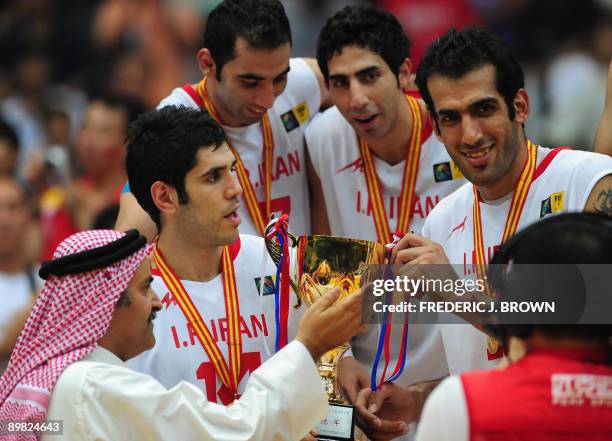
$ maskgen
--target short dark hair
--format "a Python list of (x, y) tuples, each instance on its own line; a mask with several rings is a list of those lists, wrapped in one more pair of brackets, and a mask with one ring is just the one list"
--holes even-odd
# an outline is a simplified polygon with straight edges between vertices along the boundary
[(217, 67), (217, 79), (220, 80), (222, 67), (235, 57), (235, 45), (239, 36), (245, 39), (250, 47), (258, 49), (275, 49), (282, 45), (287, 43), (291, 44), (291, 34), (289, 22), (282, 4), (277, 0), (225, 0), (215, 7), (208, 16), (204, 34), (204, 47), (208, 48)]
[(196, 165), (198, 152), (203, 148), (218, 149), (226, 140), (223, 130), (205, 110), (170, 106), (143, 114), (130, 125), (127, 138), (128, 142), (126, 164), (131, 190), (138, 202), (151, 217), (159, 229), (161, 229), (160, 213), (151, 196), (151, 187), (154, 182), (162, 181), (176, 188), (180, 204), (188, 203), (188, 196), (185, 190), (185, 175)]
[(393, 73), (398, 77), (400, 65), (410, 56), (410, 42), (398, 20), (389, 12), (379, 7), (368, 5), (348, 5), (329, 18), (320, 32), (317, 48), (317, 61), (320, 69), (326, 80), (329, 79), (328, 61), (335, 55), (341, 53), (346, 46), (355, 46), (373, 51), (385, 61)]
[(514, 120), (515, 114), (513, 101), (519, 89), (524, 88), (524, 72), (509, 46), (497, 36), (491, 32), (480, 28), (467, 28), (461, 31), (452, 29), (431, 44), (417, 69), (416, 82), (420, 92), (429, 109), (430, 113), (437, 119), (435, 107), (427, 86), (428, 79), (435, 74), (457, 79), (476, 69), (489, 65), (493, 65), (496, 71), (496, 89), (504, 99), (508, 109), (510, 120)]
[(18, 137), (16, 132), (14, 128), (2, 119), (0, 119), (0, 139), (3, 139), (7, 141), (9, 145), (14, 151), (18, 151), (20, 146)]

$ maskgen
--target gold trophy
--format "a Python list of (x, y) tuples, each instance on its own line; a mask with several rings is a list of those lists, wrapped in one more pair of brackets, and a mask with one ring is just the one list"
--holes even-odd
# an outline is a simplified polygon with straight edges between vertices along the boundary
[[(309, 306), (326, 293), (336, 287), (340, 287), (342, 291), (338, 301), (358, 291), (365, 276), (367, 265), (383, 263), (385, 248), (380, 244), (369, 241), (320, 235), (295, 237), (289, 233), (291, 248), (291, 286), (300, 300)], [(354, 436), (354, 415), (353, 408), (340, 392), (337, 382), (337, 367), (339, 359), (348, 348), (348, 342), (329, 351), (320, 358), (318, 368), (330, 405), (330, 414), (318, 427), (318, 440), (352, 440)], [(278, 242), (266, 238), (266, 246), (274, 262), (279, 263), (281, 252)]]

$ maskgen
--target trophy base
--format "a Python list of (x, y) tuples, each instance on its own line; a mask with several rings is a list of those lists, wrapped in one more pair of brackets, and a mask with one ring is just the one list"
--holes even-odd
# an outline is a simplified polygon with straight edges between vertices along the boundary
[(334, 403), (329, 403), (330, 409), (330, 413), (317, 427), (318, 434), (316, 438), (320, 441), (352, 441), (354, 438), (355, 416), (354, 407), (350, 405), (345, 405)]

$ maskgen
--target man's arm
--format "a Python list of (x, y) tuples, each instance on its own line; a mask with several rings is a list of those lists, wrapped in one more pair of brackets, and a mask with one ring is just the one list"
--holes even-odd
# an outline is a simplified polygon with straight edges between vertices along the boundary
[(228, 407), (207, 401), (200, 387), (183, 382), (168, 390), (152, 377), (132, 371), (124, 367), (98, 363), (92, 369), (81, 363), (69, 367), (66, 375), (62, 375), (54, 391), (49, 416), (64, 420), (65, 439), (84, 440), (104, 439), (189, 440), (216, 439), (229, 441), (250, 440), (268, 441), (274, 439), (290, 441), (300, 439), (327, 414), (328, 408), (326, 397), (315, 364), (309, 351), (301, 342), (293, 341), (259, 367), (250, 377), (244, 395)]
[(305, 151), (307, 177), (309, 186), (309, 190), (311, 225), (311, 230), (312, 234), (316, 234), (327, 235), (331, 234), (327, 212), (321, 182), (312, 164), (307, 145)]
[(147, 213), (142, 208), (138, 203), (133, 194), (128, 191), (121, 194), (120, 201), (120, 207), (119, 212), (115, 226), (115, 230), (124, 231), (135, 228), (151, 242), (157, 233), (157, 229), (155, 224)]
[(66, 439), (83, 439), (82, 434), (91, 434), (91, 439), (117, 439), (134, 438), (152, 440), (180, 439), (185, 440), (217, 439), (229, 441), (248, 440), (296, 440), (304, 436), (328, 414), (328, 406), (326, 396), (315, 362), (328, 350), (348, 340), (363, 329), (360, 323), (362, 299), (362, 293), (351, 295), (336, 304), (341, 290), (335, 289), (316, 301), (306, 312), (300, 321), (296, 340), (287, 345), (253, 372), (248, 381), (244, 394), (230, 406), (217, 405), (206, 400), (202, 390), (188, 383), (182, 382), (168, 390), (150, 376), (135, 372), (123, 366), (116, 366), (103, 363), (77, 363), (66, 370), (60, 378), (53, 393), (49, 417), (65, 420)]
[(584, 207), (584, 212), (593, 212), (610, 217), (612, 217), (612, 174), (603, 177), (596, 183), (591, 192)]
[(605, 103), (602, 116), (596, 134), (594, 145), (594, 151), (600, 153), (610, 155), (612, 156), (612, 60), (609, 66), (606, 89)]
[(317, 78), (320, 87), (321, 95), (321, 103), (320, 110), (324, 110), (327, 108), (332, 106), (333, 104), (330, 97), (326, 82), (320, 70), (316, 59), (312, 58), (304, 58), (304, 60), (309, 66)]

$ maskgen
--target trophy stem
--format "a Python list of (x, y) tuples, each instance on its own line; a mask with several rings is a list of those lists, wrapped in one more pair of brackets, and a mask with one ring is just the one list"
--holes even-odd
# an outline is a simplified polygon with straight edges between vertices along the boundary
[(338, 362), (343, 354), (348, 348), (348, 344), (344, 344), (329, 351), (322, 356), (318, 364), (318, 370), (327, 395), (328, 401), (332, 403), (343, 404), (347, 404), (349, 403), (342, 394), (339, 387), (337, 378), (338, 368)]

